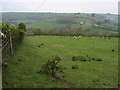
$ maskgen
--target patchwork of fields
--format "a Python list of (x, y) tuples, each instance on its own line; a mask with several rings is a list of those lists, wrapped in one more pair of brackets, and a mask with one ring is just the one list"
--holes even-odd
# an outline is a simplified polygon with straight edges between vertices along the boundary
[[(53, 30), (57, 29), (61, 29), (62, 28), (67, 29), (67, 24), (54, 23), (44, 22), (40, 22), (38, 23), (37, 21), (36, 23), (29, 25), (27, 25), (27, 28), (32, 29), (37, 28), (39, 28), (43, 31), (52, 30), (55, 29)], [(84, 31), (93, 33), (97, 32), (95, 33), (108, 33), (106, 32), (118, 33), (117, 28), (117, 27), (112, 28), (117, 30), (111, 30), (113, 29), (110, 30), (98, 28), (93, 28), (92, 25), (83, 25), (75, 24), (71, 24), (71, 28), (73, 29), (78, 28), (83, 28), (84, 30)], [(99, 26), (99, 25), (98, 24), (98, 26)], [(109, 26), (110, 26), (110, 25), (109, 24)], [(28, 29), (28, 31), (29, 31), (29, 30)]]
[[(19, 88), (67, 88), (71, 87), (82, 88), (117, 88), (118, 80), (118, 38), (110, 38), (112, 39), (107, 38), (103, 38), (97, 37), (98, 38), (88, 37), (82, 37), (78, 39), (74, 39), (73, 37), (67, 36), (28, 36), (27, 38), (26, 36), (22, 44), (18, 48), (15, 52), (11, 59), (11, 60), (8, 61), (8, 65), (3, 72), (3, 87), (8, 88), (8, 87)], [(52, 78), (46, 75), (36, 73), (40, 70), (40, 69), (43, 64), (50, 60), (52, 55), (57, 55), (62, 59), (59, 65), (62, 65), (66, 67), (64, 71), (64, 77), (62, 77), (62, 75), (58, 73), (57, 75), (67, 81), (73, 84), (73, 85), (70, 84), (65, 82), (61, 82), (61, 80), (55, 80)], [(72, 61), (72, 57), (75, 56), (79, 56), (81, 55), (88, 56), (96, 58), (100, 58), (103, 60), (101, 61), (89, 61), (91, 62), (85, 61)], [(72, 69), (72, 65), (73, 67), (75, 65), (79, 68), (77, 69)]]
[[(36, 29), (40, 29), (40, 30), (45, 32), (53, 30), (67, 30), (68, 28), (68, 24), (71, 24), (70, 28), (73, 29), (79, 28), (80, 30), (82, 29), (86, 34), (86, 32), (89, 33), (118, 33), (118, 16), (115, 14), (104, 14), (82, 13), (35, 13), (19, 12), (13, 12), (9, 13), (2, 13), (3, 18), (2, 21), (5, 22), (9, 22), (15, 26), (19, 26), (17, 25), (22, 22), (26, 24), (27, 32), (32, 32), (32, 30)], [(83, 23), (82, 25), (80, 24)]]

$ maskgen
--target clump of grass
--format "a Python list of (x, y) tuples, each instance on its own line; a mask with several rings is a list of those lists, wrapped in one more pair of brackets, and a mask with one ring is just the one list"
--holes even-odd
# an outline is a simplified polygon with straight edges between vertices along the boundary
[(78, 69), (78, 66), (77, 65), (73, 65), (72, 68), (73, 69)]
[(81, 55), (79, 56), (74, 56), (72, 57), (72, 61), (89, 61), (87, 62), (94, 61), (102, 61), (102, 59), (101, 58), (97, 58), (86, 55), (86, 56)]
[(39, 48), (44, 45), (44, 43), (40, 43), (42, 44), (38, 45)]
[(96, 61), (102, 61), (102, 59), (101, 58), (97, 58)]
[(78, 61), (78, 58), (74, 56), (72, 57), (72, 61)]
[(112, 53), (113, 52), (116, 50), (112, 49)]
[(20, 57), (18, 60), (19, 61), (23, 61)]
[(44, 43), (41, 43), (41, 45), (44, 45)]
[(82, 56), (74, 56), (72, 57), (72, 61), (87, 61), (88, 59), (89, 58), (84, 56), (80, 55)]
[(42, 46), (38, 45), (39, 48)]

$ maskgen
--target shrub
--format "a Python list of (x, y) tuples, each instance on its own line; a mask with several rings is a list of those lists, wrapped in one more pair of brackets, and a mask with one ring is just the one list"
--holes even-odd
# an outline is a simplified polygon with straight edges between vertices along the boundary
[(50, 60), (45, 64), (42, 66), (39, 73), (47, 74), (48, 75), (52, 76), (56, 76), (56, 73), (59, 72), (64, 73), (63, 70), (62, 66), (58, 66), (58, 64), (60, 61), (61, 60), (59, 56), (58, 58), (57, 54), (56, 56), (53, 56), (51, 60)]

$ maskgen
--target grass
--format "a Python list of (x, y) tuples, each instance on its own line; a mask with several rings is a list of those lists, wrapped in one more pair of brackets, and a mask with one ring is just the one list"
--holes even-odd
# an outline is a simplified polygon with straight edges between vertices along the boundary
[(20, 23), (22, 22), (25, 23), (34, 23), (38, 21), (34, 20), (29, 20), (25, 19), (27, 20), (18, 20), (14, 22)]
[[(56, 55), (60, 56), (62, 60), (59, 65), (63, 65), (68, 69), (65, 69), (65, 75), (64, 79), (76, 85), (80, 88), (117, 88), (118, 80), (118, 39), (116, 38), (109, 39), (107, 38), (99, 38), (81, 37), (79, 40), (68, 37), (60, 36), (31, 36), (25, 38), (23, 42), (8, 62), (8, 67), (3, 70), (3, 87), (8, 88), (14, 87), (19, 88), (56, 88), (73, 87), (67, 83), (66, 83), (59, 81), (55, 81), (50, 77), (46, 75), (38, 74), (37, 73), (40, 69), (40, 67), (50, 59), (52, 55)], [(104, 61), (93, 61), (89, 62), (77, 61), (72, 61), (72, 57), (74, 56), (78, 56), (80, 55), (88, 55), (96, 58), (100, 58)], [(78, 69), (72, 69), (72, 65), (73, 67), (74, 65), (78, 66)], [(37, 47), (42, 44), (40, 43), (45, 43), (41, 47)], [(57, 75), (60, 77), (63, 77), (58, 73)], [(113, 49), (116, 51), (112, 52), (112, 50)]]
[[(61, 28), (67, 29), (67, 24), (60, 24), (60, 23), (56, 23), (56, 22), (48, 22), (48, 21), (45, 21), (45, 22), (36, 22), (37, 23), (31, 24), (31, 25), (27, 25), (27, 28), (33, 28), (34, 29), (34, 28), (40, 28), (41, 30), (53, 30), (53, 29), (60, 29)], [(79, 24), (73, 24), (71, 25), (71, 28), (81, 28), (87, 32), (89, 32), (92, 33), (93, 32), (94, 33), (95, 32), (95, 33), (106, 33), (106, 32), (111, 32), (111, 33), (118, 33), (117, 31), (105, 30), (105, 29), (98, 29), (98, 28), (93, 28), (92, 25), (79, 25)], [(109, 26), (111, 26), (109, 25)], [(88, 30), (88, 29), (90, 29)], [(114, 28), (113, 28), (114, 29)], [(86, 30), (87, 30), (87, 31)]]
[(42, 22), (38, 22), (36, 23), (31, 25), (26, 28), (36, 28), (34, 27), (39, 28), (43, 30), (49, 30), (58, 28), (63, 27), (67, 26), (65, 25), (67, 24), (62, 24), (54, 23)]

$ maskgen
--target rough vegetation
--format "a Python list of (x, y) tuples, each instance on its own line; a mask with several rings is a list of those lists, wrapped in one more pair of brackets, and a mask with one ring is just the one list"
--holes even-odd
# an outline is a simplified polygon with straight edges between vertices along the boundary
[(86, 55), (87, 56), (83, 55), (79, 55), (81, 56), (74, 56), (72, 57), (72, 61), (89, 61), (87, 62), (94, 61), (104, 61), (100, 58), (97, 58)]
[(46, 74), (52, 76), (56, 76), (56, 73), (59, 72), (63, 73), (63, 69), (60, 65), (59, 67), (58, 64), (60, 61), (61, 60), (59, 56), (58, 58), (57, 54), (56, 56), (53, 56), (51, 60), (50, 60), (45, 64), (43, 65), (38, 73), (41, 73)]

